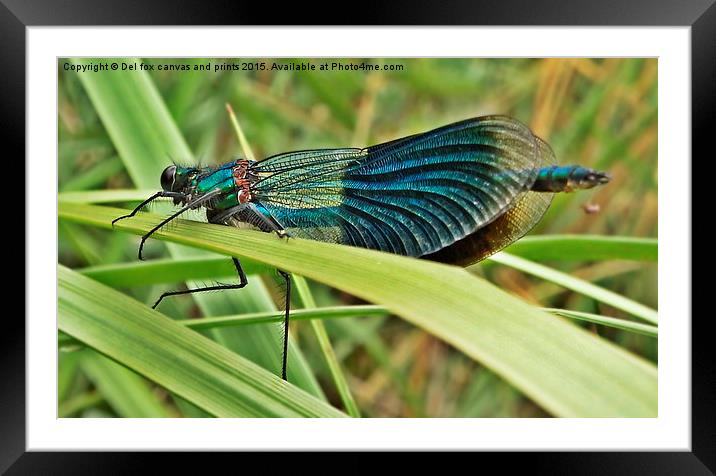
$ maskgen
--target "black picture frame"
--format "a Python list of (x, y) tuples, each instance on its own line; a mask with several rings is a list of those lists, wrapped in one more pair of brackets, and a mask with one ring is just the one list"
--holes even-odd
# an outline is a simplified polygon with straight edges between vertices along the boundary
[[(354, 24), (427, 25), (517, 25), (634, 26), (690, 26), (692, 54), (692, 143), (693, 151), (706, 150), (712, 141), (710, 121), (716, 112), (716, 10), (713, 0), (556, 0), (535, 2), (527, 0), (424, 2), (402, 0), (398, 2), (364, 2), (360, 8), (350, 9)], [(182, 1), (181, 6), (165, 0), (137, 2), (110, 0), (51, 1), (0, 0), (0, 75), (3, 85), (0, 89), (2, 126), (6, 134), (6, 154), (13, 158), (25, 157), (25, 79), (26, 27), (34, 26), (126, 25), (233, 25), (262, 24), (281, 25), (302, 20), (306, 24), (345, 24), (347, 7), (336, 9), (322, 17), (315, 17), (318, 8), (310, 8), (304, 1), (280, 6), (263, 2), (210, 2), (194, 0)], [(716, 377), (712, 339), (707, 327), (711, 318), (708, 312), (692, 319), (692, 452), (660, 452), (522, 453), (518, 459), (499, 454), (485, 454), (479, 458), (490, 458), (504, 470), (518, 464), (534, 472), (556, 474), (712, 474), (716, 471), (716, 427), (714, 413), (716, 406)], [(0, 409), (0, 470), (9, 474), (95, 474), (99, 470), (125, 474), (146, 467), (130, 453), (92, 453), (26, 452), (25, 356), (25, 325), (16, 315), (7, 311), (0, 334), (0, 371), (3, 378)], [(181, 463), (184, 458), (171, 455), (172, 461)], [(275, 471), (277, 461), (266, 461)], [(691, 316), (669, 316), (686, 320)], [(30, 190), (27, 176), (24, 190)]]

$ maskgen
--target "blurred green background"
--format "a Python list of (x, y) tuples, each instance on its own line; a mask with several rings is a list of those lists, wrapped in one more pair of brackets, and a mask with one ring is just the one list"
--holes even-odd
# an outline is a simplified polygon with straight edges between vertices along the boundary
[[(400, 71), (150, 71), (150, 76), (194, 154), (203, 163), (218, 164), (242, 155), (225, 109), (226, 102), (232, 104), (257, 158), (297, 149), (369, 145), (426, 130), (466, 118), (488, 114), (508, 114), (524, 122), (552, 146), (560, 163), (574, 163), (611, 172), (613, 179), (608, 186), (573, 194), (559, 194), (533, 234), (565, 233), (657, 237), (657, 59), (549, 59), (463, 59), (241, 60), (285, 64), (336, 62), (347, 64), (403, 65)], [(500, 417), (548, 416), (545, 412), (491, 372), (429, 334), (399, 319), (389, 317), (325, 320), (325, 325), (363, 416)], [(80, 80), (81, 73), (65, 70), (65, 60), (58, 61), (59, 192), (106, 189), (135, 188)], [(108, 361), (85, 349), (67, 349), (60, 351), (59, 416), (137, 416), (124, 397), (127, 384), (106, 378)], [(138, 237), (59, 221), (59, 262), (73, 269), (136, 260)], [(625, 318), (625, 313), (546, 281), (489, 261), (473, 268), (475, 272), (527, 301), (543, 307), (563, 308)], [(545, 263), (657, 309), (657, 264), (626, 261)], [(307, 323), (293, 323), (292, 334), (330, 402), (341, 405)], [(657, 339), (583, 322), (579, 324), (656, 363)], [(163, 416), (198, 416), (163, 389), (144, 381), (157, 398)], [(358, 303), (353, 297), (312, 282), (311, 287), (319, 306)], [(191, 298), (176, 298), (161, 311), (175, 318), (200, 314)], [(149, 305), (167, 286), (123, 290)], [(203, 64), (239, 61), (161, 59), (143, 59), (146, 64)], [(147, 248), (148, 258), (166, 256), (164, 245), (154, 243)], [(267, 277), (271, 297), (279, 302), (281, 291)], [(171, 159), (188, 162), (191, 158), (166, 157), (167, 166)], [(201, 221), (201, 213), (190, 216)]]

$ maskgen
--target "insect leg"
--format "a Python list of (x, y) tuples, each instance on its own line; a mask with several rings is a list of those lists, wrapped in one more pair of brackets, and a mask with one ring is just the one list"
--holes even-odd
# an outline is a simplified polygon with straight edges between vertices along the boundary
[(254, 203), (247, 203), (235, 206), (220, 212), (213, 212), (211, 216), (206, 215), (210, 223), (226, 224), (227, 220), (233, 217), (237, 217), (239, 221), (246, 222), (256, 227), (265, 232), (275, 232), (280, 238), (288, 238), (292, 235), (280, 225), (274, 218), (259, 211)]
[(252, 202), (248, 204), (248, 209), (251, 210), (258, 220), (264, 225), (259, 227), (265, 231), (272, 231), (276, 233), (280, 237), (289, 237), (288, 233), (273, 217), (269, 215), (267, 216), (260, 212)]
[(283, 380), (287, 380), (286, 374), (287, 364), (287, 357), (289, 333), (289, 319), (291, 295), (291, 282), (290, 275), (286, 272), (279, 269), (278, 271), (284, 279), (286, 284), (285, 314), (284, 317), (284, 336), (283, 345), (282, 368), (282, 376)]
[(245, 273), (238, 259), (234, 257), (232, 257), (233, 262), (239, 277), (241, 283), (232, 285), (228, 284), (222, 284), (218, 285), (179, 291), (172, 291), (163, 293), (158, 299), (152, 307), (153, 309), (157, 307), (162, 300), (166, 297), (180, 295), (209, 291), (235, 289), (240, 289), (246, 286), (248, 283)]
[(113, 226), (117, 221), (135, 216), (138, 212), (148, 204), (158, 198), (182, 198), (186, 195), (175, 192), (171, 192), (161, 191), (156, 193), (149, 198), (144, 201), (135, 208), (130, 214), (118, 217), (111, 222)]
[(189, 203), (167, 218), (163, 220), (142, 237), (140, 243), (138, 254), (138, 259), (143, 261), (142, 252), (144, 244), (149, 237), (158, 230), (168, 223), (176, 218), (180, 215), (188, 210), (196, 207), (210, 200), (222, 192), (219, 188), (204, 195)]

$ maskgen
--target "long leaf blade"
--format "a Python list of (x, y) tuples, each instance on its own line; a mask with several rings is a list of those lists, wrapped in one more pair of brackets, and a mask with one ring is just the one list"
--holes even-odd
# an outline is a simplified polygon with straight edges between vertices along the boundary
[[(298, 239), (282, 240), (270, 234), (187, 221), (178, 220), (175, 228), (157, 233), (158, 238), (226, 254), (249, 258), (325, 283), (385, 307), (390, 311), (423, 328), (489, 367), (555, 415), (584, 417), (627, 416), (654, 417), (657, 413), (657, 373), (654, 365), (561, 319), (549, 315), (519, 300), (463, 269), (362, 249)], [(122, 214), (122, 210), (96, 206), (60, 203), (60, 218), (107, 227), (112, 217)], [(158, 219), (150, 214), (143, 214), (122, 223), (118, 228), (135, 233), (145, 233)]]
[(637, 302), (609, 290), (544, 265), (527, 260), (520, 257), (511, 255), (505, 252), (501, 252), (490, 257), (490, 260), (519, 270), (553, 282), (566, 288), (593, 298), (629, 313), (652, 324), (658, 324), (658, 315), (657, 311)]
[(134, 418), (160, 418), (169, 417), (170, 413), (161, 404), (143, 378), (130, 370), (103, 356), (93, 351), (84, 351), (82, 357), (81, 368), (97, 388), (99, 392), (121, 417)]
[(58, 269), (59, 291), (59, 326), (60, 330), (165, 387), (215, 416), (226, 417), (336, 417), (344, 416), (341, 412), (216, 343), (156, 312), (126, 296), (60, 265)]
[(506, 248), (506, 252), (528, 259), (544, 261), (544, 260), (567, 261), (615, 260), (627, 260), (653, 262), (658, 261), (658, 240), (653, 238), (639, 238), (619, 236), (570, 235), (538, 235), (525, 237)]

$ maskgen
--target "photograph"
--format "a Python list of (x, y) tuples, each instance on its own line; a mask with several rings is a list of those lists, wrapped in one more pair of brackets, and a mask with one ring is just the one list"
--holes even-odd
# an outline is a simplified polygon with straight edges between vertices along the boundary
[(89, 57), (57, 57), (57, 415), (58, 419), (116, 418), (658, 418), (658, 79), (659, 57), (365, 57), (226, 58), (222, 57)]

